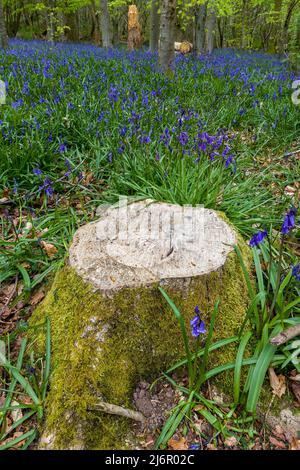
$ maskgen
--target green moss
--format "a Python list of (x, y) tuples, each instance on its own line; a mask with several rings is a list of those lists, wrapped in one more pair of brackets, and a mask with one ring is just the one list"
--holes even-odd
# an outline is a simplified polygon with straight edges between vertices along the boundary
[[(129, 289), (125, 288), (111, 296), (105, 296), (93, 291), (92, 287), (81, 280), (71, 268), (64, 268), (57, 275), (45, 300), (32, 315), (31, 324), (36, 325), (49, 316), (51, 320), (52, 338), (52, 368), (51, 385), (46, 404), (46, 432), (56, 434), (54, 449), (69, 448), (82, 445), (87, 449), (121, 449), (127, 446), (123, 439), (130, 427), (128, 420), (87, 410), (100, 400), (127, 407), (132, 407), (131, 400), (133, 389), (137, 381), (142, 378), (153, 378), (184, 355), (183, 344), (177, 320), (156, 286)], [(237, 257), (232, 252), (223, 269), (209, 275), (187, 280), (172, 281), (172, 289), (166, 281), (164, 288), (184, 315), (188, 331), (195, 305), (199, 305), (208, 326), (215, 301), (221, 300), (213, 341), (236, 334), (243, 321), (248, 302), (247, 292)], [(232, 346), (215, 352), (211, 358), (211, 366), (234, 361), (236, 347)], [(42, 347), (44, 338), (40, 335), (37, 343)], [(243, 242), (241, 246), (248, 260), (247, 249)], [(227, 374), (225, 382), (231, 386), (231, 377)]]

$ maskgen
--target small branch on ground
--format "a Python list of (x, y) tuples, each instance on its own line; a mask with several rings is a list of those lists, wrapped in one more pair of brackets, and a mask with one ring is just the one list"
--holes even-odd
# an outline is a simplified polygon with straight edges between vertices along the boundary
[(135, 421), (143, 422), (147, 420), (146, 419), (145, 417), (142, 413), (124, 408), (117, 405), (111, 404), (104, 402), (98, 402), (98, 403), (92, 406), (93, 407), (88, 407), (88, 411), (99, 411), (104, 412), (110, 414), (121, 416), (131, 419)]
[(278, 335), (270, 339), (270, 343), (274, 345), (281, 345), (285, 343), (289, 340), (299, 335), (300, 335), (300, 324), (295, 326), (294, 326), (282, 332)]

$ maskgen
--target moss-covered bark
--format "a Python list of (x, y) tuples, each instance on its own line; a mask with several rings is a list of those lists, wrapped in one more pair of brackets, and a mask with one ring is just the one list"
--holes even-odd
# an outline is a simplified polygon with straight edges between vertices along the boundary
[[(107, 402), (131, 408), (131, 398), (134, 385), (142, 377), (153, 378), (184, 355), (183, 344), (178, 324), (175, 317), (155, 285), (106, 293), (94, 292), (92, 287), (86, 283), (71, 269), (66, 267), (57, 274), (51, 289), (43, 303), (37, 308), (31, 320), (32, 326), (41, 323), (47, 315), (51, 319), (52, 339), (52, 368), (51, 385), (46, 404), (46, 432), (55, 435), (53, 448), (121, 449), (127, 446), (123, 438), (130, 424), (126, 419), (88, 411), (88, 407), (96, 403), (99, 398)], [(208, 275), (190, 279), (169, 280), (161, 284), (184, 315), (189, 330), (189, 321), (193, 317), (195, 305), (199, 305), (204, 321), (208, 326), (213, 306), (218, 298), (221, 302), (215, 326), (214, 340), (229, 337), (235, 334), (242, 323), (248, 302), (247, 291), (236, 255), (231, 252), (223, 269)], [(220, 364), (234, 360), (234, 346), (212, 353), (211, 364)], [(43, 345), (42, 333), (38, 338), (37, 344)], [(243, 246), (243, 250), (248, 258), (247, 249)], [(231, 383), (228, 375), (226, 383)]]

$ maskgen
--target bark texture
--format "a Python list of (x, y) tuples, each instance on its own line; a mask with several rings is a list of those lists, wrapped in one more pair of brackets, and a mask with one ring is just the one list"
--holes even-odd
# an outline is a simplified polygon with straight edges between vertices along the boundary
[(204, 4), (198, 7), (198, 10), (195, 16), (195, 50), (197, 54), (201, 54), (205, 53), (205, 40), (206, 36), (205, 31), (205, 26), (207, 14), (207, 3)]
[(160, 34), (159, 57), (159, 63), (162, 70), (166, 72), (170, 69), (173, 63), (175, 54), (174, 49), (175, 37), (176, 15), (176, 0), (162, 0), (161, 5), (161, 21)]
[(107, 0), (100, 0), (101, 16), (101, 20), (102, 44), (103, 48), (107, 49), (112, 47), (111, 33), (110, 28), (110, 17), (108, 8), (108, 4)]
[(150, 52), (154, 52), (158, 50), (159, 43), (160, 25), (159, 4), (158, 0), (152, 0), (151, 6), (150, 23)]
[(8, 46), (8, 40), (5, 23), (4, 17), (3, 4), (3, 0), (0, 0), (0, 47), (5, 48), (9, 47)]
[(210, 9), (208, 13), (207, 26), (207, 51), (210, 56), (213, 52), (215, 47), (215, 39), (216, 19), (216, 13), (214, 9)]

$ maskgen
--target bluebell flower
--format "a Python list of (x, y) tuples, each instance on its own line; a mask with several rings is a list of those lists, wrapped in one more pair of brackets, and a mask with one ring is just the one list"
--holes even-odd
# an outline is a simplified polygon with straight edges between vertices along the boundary
[(297, 214), (297, 212), (296, 208), (292, 207), (285, 216), (283, 224), (281, 228), (281, 233), (284, 234), (284, 235), (289, 233), (295, 226), (295, 218)]
[(63, 153), (67, 150), (67, 146), (63, 143), (59, 145), (58, 150), (59, 153)]
[(261, 231), (254, 235), (253, 236), (248, 244), (252, 247), (258, 247), (260, 243), (262, 243), (265, 238), (267, 235), (267, 231), (265, 230), (266, 231)]
[(196, 305), (195, 310), (195, 314), (196, 314), (192, 320), (191, 319), (190, 324), (192, 328), (192, 334), (194, 337), (198, 337), (200, 334), (204, 334), (206, 332), (204, 323), (201, 319), (200, 315), (201, 313), (198, 305)]
[(33, 174), (37, 176), (41, 175), (42, 174), (42, 170), (39, 169), (41, 168), (36, 167), (38, 168), (33, 169)]
[(47, 177), (46, 177), (43, 183), (44, 184), (39, 187), (40, 192), (42, 190), (46, 191), (45, 192), (45, 194), (49, 197), (51, 197), (53, 195), (54, 191), (53, 189), (51, 180)]
[(193, 443), (194, 444), (192, 444), (189, 446), (189, 450), (199, 450), (200, 448), (200, 444)]
[(298, 281), (300, 282), (300, 262), (298, 265), (292, 266), (291, 265), (292, 270), (292, 274), (297, 280)]
[(182, 146), (185, 146), (187, 144), (188, 140), (189, 137), (187, 132), (184, 132), (180, 133), (179, 137), (179, 141)]

